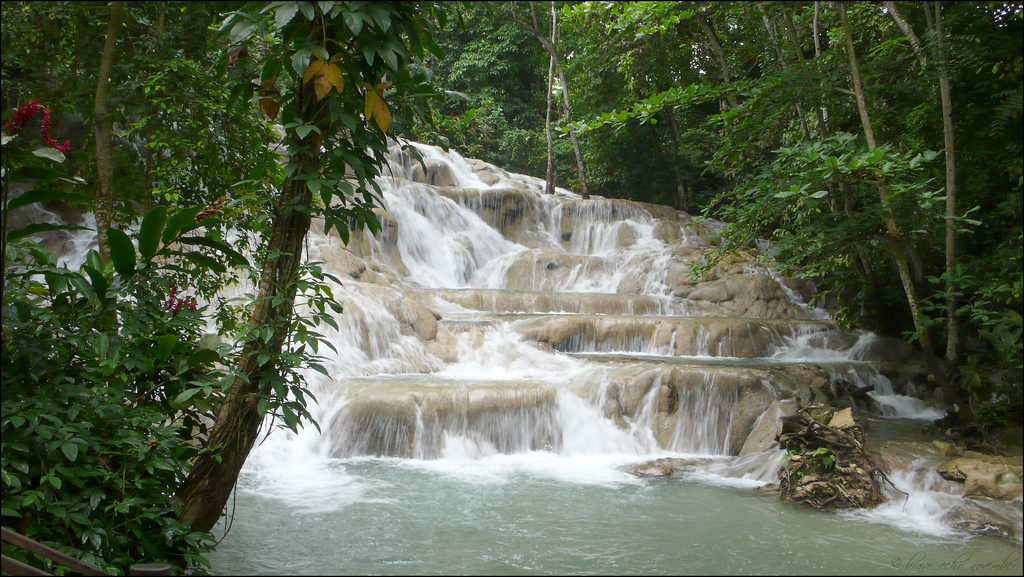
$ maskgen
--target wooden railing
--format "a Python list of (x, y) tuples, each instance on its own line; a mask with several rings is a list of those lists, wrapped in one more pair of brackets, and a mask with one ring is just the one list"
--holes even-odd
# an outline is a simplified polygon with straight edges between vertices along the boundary
[[(14, 546), (34, 553), (52, 561), (57, 565), (70, 569), (73, 573), (91, 576), (106, 576), (110, 574), (50, 547), (3, 527), (2, 532), (2, 540)], [(2, 554), (2, 571), (7, 574), (18, 576), (48, 576), (52, 574)], [(129, 575), (172, 575), (171, 566), (166, 564), (135, 564), (129, 570)]]

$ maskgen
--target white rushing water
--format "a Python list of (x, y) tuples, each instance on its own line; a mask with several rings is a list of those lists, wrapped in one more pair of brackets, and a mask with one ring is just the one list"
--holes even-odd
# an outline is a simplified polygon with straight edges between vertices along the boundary
[[(839, 330), (783, 282), (776, 289), (796, 318), (738, 318), (720, 303), (683, 297), (693, 287), (680, 280), (718, 223), (690, 224), (687, 215), (626, 201), (595, 198), (587, 201), (565, 189), (544, 196), (543, 182), (417, 143), (427, 170), (394, 147), (387, 176), (379, 180), (387, 213), (379, 237), (355, 233), (349, 247), (313, 228), (305, 255), (343, 280), (331, 287), (344, 309), (337, 327), (320, 326), (337, 350), (321, 349), (330, 377), (309, 371), (307, 384), (319, 401), (309, 407), (323, 430), (273, 431), (249, 456), (236, 494), (235, 527), (214, 558), (217, 572), (333, 572), (303, 555), (336, 560), (357, 573), (634, 572), (674, 573), (682, 570), (679, 557), (647, 551), (653, 566), (616, 548), (646, 550), (586, 521), (607, 515), (607, 528), (622, 523), (653, 544), (664, 538), (646, 531), (686, 534), (690, 545), (713, 558), (715, 542), (745, 533), (748, 523), (763, 524), (763, 541), (750, 542), (745, 555), (716, 564), (687, 563), (714, 572), (750, 571), (746, 555), (767, 560), (762, 572), (787, 569), (785, 554), (806, 560), (804, 567), (832, 571), (825, 560), (786, 547), (779, 538), (816, 540), (824, 529), (850, 542), (847, 562), (872, 573), (908, 555), (902, 550), (858, 561), (855, 543), (876, 530), (892, 543), (938, 556), (952, 543), (988, 560), (1007, 550), (990, 542), (976, 551), (965, 533), (950, 526), (947, 515), (963, 501), (952, 488), (912, 468), (891, 476), (908, 498), (846, 516), (791, 511), (756, 489), (776, 480), (785, 453), (777, 448), (740, 453), (747, 436), (768, 414), (772, 401), (799, 395), (802, 388), (775, 375), (814, 366), (825, 379), (871, 386), (882, 417), (925, 424), (942, 413), (919, 400), (899, 394), (870, 358), (876, 335)], [(240, 552), (273, 539), (280, 521), (312, 543), (334, 534), (314, 550), (282, 550), (263, 565)], [(664, 457), (688, 459), (683, 478), (663, 485), (622, 471), (623, 467)], [(462, 514), (471, 531), (447, 546), (453, 557), (435, 558), (423, 552), (422, 538)], [(474, 534), (519, 542), (519, 553), (487, 551)], [(539, 551), (565, 538), (561, 558), (581, 557), (578, 565), (560, 565)], [(579, 535), (567, 536), (559, 520), (523, 521), (547, 517), (547, 510), (578, 519)], [(662, 517), (666, 511), (712, 527), (704, 535)], [(745, 264), (742, 272), (778, 282), (778, 275), (768, 269)], [(698, 511), (676, 510), (694, 498), (711, 499)], [(74, 244), (67, 262), (79, 262), (88, 244)], [(793, 526), (774, 527), (772, 517), (791, 514)], [(582, 555), (592, 541), (602, 552)], [(387, 518), (386, 529), (369, 519)], [(574, 511), (562, 507), (580, 497)], [(821, 545), (843, 551), (841, 542)]]
[[(338, 333), (331, 335), (339, 354), (330, 362), (331, 378), (311, 374), (311, 386), (322, 404), (313, 411), (326, 432), (322, 436), (306, 428), (297, 436), (275, 432), (254, 454), (246, 469), (252, 491), (289, 501), (288, 494), (315, 502), (337, 492), (336, 508), (349, 499), (379, 499), (378, 492), (365, 490), (373, 479), (349, 476), (329, 464), (398, 457), (401, 467), (429, 472), (455, 483), (508, 484), (522, 477), (604, 487), (633, 486), (644, 482), (620, 470), (621, 466), (666, 456), (696, 458), (700, 464), (685, 475), (693, 482), (750, 489), (775, 481), (784, 454), (777, 449), (736, 457), (733, 421), (741, 389), (716, 384), (721, 375), (710, 364), (701, 384), (680, 389), (672, 423), (659, 416), (659, 377), (645, 390), (635, 410), (617, 420), (607, 412), (609, 384), (622, 372), (641, 372), (648, 364), (633, 364), (647, 355), (675, 357), (677, 330), (662, 345), (655, 334), (668, 320), (655, 320), (655, 333), (629, 337), (629, 319), (621, 319), (619, 328), (576, 335), (554, 350), (524, 336), (523, 327), (557, 317), (572, 318), (589, 313), (490, 307), (480, 310), (445, 299), (436, 289), (455, 289), (493, 303), (514, 295), (560, 294), (637, 296), (662, 299), (656, 314), (680, 314), (695, 306), (670, 291), (674, 247), (658, 236), (659, 221), (637, 204), (597, 199), (585, 204), (569, 191), (543, 196), (542, 181), (489, 168), (489, 184), (459, 155), (416, 144), (428, 166), (445, 165), (454, 188), (445, 189), (410, 180), (416, 165), (398, 153), (393, 154), (391, 177), (380, 179), (386, 209), (394, 221), (378, 239), (366, 237), (354, 243), (356, 253), (383, 266), (377, 269), (391, 280), (383, 285), (352, 280), (334, 288), (346, 307)], [(862, 332), (838, 345), (827, 327), (796, 324), (791, 337), (784, 327), (743, 329), (779, 331), (761, 359), (735, 357), (737, 363), (823, 364), (831, 377), (876, 387), (872, 394), (887, 416), (927, 420), (942, 414), (919, 400), (894, 393), (891, 383), (862, 356), (875, 336)], [(859, 519), (941, 537), (959, 533), (941, 521), (954, 502), (908, 474), (893, 480), (924, 506), (863, 512)], [(440, 315), (441, 330), (450, 334), (441, 352), (408, 329), (409, 310), (381, 303), (418, 295)], [(721, 341), (709, 346), (709, 331), (701, 329), (695, 359), (728, 362), (737, 346)], [(310, 258), (330, 262), (332, 251), (343, 250), (340, 241), (313, 234)], [(497, 198), (510, 189), (520, 196), (512, 217), (520, 219), (511, 228)], [(792, 290), (779, 286), (813, 320), (828, 317), (824, 311), (810, 309)], [(679, 226), (678, 242), (700, 246), (700, 236), (689, 227)], [(563, 354), (589, 338), (594, 356)], [(602, 362), (601, 354), (626, 358), (622, 363)], [(597, 312), (593, 326), (615, 320)]]

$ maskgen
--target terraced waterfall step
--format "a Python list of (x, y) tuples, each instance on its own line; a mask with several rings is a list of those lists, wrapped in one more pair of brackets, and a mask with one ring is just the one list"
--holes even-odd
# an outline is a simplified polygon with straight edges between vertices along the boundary
[(660, 315), (675, 314), (684, 307), (671, 297), (651, 295), (604, 293), (578, 293), (530, 291), (506, 289), (474, 289), (424, 289), (425, 293), (435, 295), (447, 301), (475, 311), (517, 313), (563, 313), (641, 315)]

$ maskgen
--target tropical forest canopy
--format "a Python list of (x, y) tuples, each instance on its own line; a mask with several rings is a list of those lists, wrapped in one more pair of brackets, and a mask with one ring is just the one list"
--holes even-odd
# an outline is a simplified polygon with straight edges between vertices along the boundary
[[(373, 209), (381, 202), (374, 180), (388, 143), (409, 139), (443, 146), (580, 193), (664, 204), (727, 223), (717, 251), (694, 268), (699, 275), (735, 252), (755, 251), (815, 283), (837, 320), (905, 338), (933, 357), (956, 417), (983, 432), (1021, 423), (1022, 178), (1022, 4), (999, 2), (394, 2), (10, 2), (2, 3), (3, 193), (3, 524), (116, 572), (144, 559), (198, 566), (240, 468), (266, 420), (293, 430), (309, 418), (301, 370), (318, 369), (319, 327), (340, 310), (315, 263), (301, 262), (301, 246), (314, 216), (346, 239), (350, 230), (380, 227)], [(34, 206), (59, 212), (72, 226), (80, 213), (93, 213), (98, 246), (79, 271), (60, 266), (39, 235), (68, 225), (20, 222), (13, 211)], [(219, 302), (215, 296), (242, 274), (259, 289), (246, 301)], [(203, 342), (208, 321), (216, 325), (221, 345)], [(309, 305), (312, 315), (297, 314), (295, 302)]]

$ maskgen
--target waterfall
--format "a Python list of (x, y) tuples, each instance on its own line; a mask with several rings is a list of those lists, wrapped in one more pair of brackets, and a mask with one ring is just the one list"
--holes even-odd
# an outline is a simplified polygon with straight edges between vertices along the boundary
[[(541, 180), (519, 175), (430, 146), (413, 143), (423, 162), (393, 145), (385, 177), (379, 179), (384, 205), (381, 234), (355, 233), (349, 247), (313, 228), (308, 256), (344, 280), (331, 288), (346, 309), (329, 335), (339, 352), (327, 361), (330, 378), (310, 374), (314, 391), (331, 413), (318, 447), (335, 458), (371, 455), (433, 460), (545, 451), (560, 455), (604, 453), (643, 458), (668, 452), (726, 457), (735, 454), (764, 408), (758, 400), (793, 394), (773, 374), (799, 364), (820, 363), (826, 379), (869, 379), (885, 400), (898, 399), (885, 377), (867, 367), (843, 370), (842, 365), (857, 362), (858, 338), (822, 319), (822, 311), (809, 308), (777, 275), (748, 262), (733, 268), (733, 277), (760, 276), (768, 282), (783, 318), (743, 316), (721, 304), (687, 298), (694, 291), (683, 278), (690, 262), (705, 248), (716, 223), (694, 223), (683, 212), (622, 200), (597, 198), (586, 201), (566, 189), (545, 196)], [(657, 367), (658, 377), (637, 380), (637, 375)], [(924, 411), (887, 402), (894, 412)], [(697, 369), (683, 369), (685, 362), (704, 363)]]
[[(699, 221), (667, 207), (596, 197), (585, 201), (565, 188), (544, 195), (543, 182), (427, 145), (411, 143), (423, 160), (393, 145), (383, 177), (378, 179), (383, 201), (381, 233), (354, 232), (348, 247), (316, 221), (309, 233), (306, 256), (343, 281), (328, 283), (344, 310), (334, 327), (321, 328), (336, 350), (322, 351), (329, 378), (310, 371), (306, 380), (321, 404), (311, 407), (324, 429), (322, 438), (305, 429), (297, 437), (316, 440), (281, 439), (323, 457), (392, 456), (421, 459), (543, 451), (564, 455), (599, 452), (642, 458), (669, 452), (733, 457), (770, 400), (800, 393), (778, 374), (812, 363), (822, 378), (875, 386), (874, 396), (887, 415), (935, 418), (938, 412), (918, 400), (898, 394), (870, 359), (874, 334), (835, 327), (824, 311), (810, 307), (777, 273), (747, 261), (719, 271), (710, 281), (693, 281), (686, 274), (722, 223)], [(91, 234), (65, 238), (63, 259), (75, 267), (90, 246)], [(738, 305), (753, 290), (763, 292)]]
[[(375, 486), (338, 477), (332, 467), (365, 459), (394, 459), (417, 466), (490, 478), (496, 471), (523, 470), (573, 482), (618, 485), (639, 482), (617, 467), (667, 456), (696, 459), (692, 477), (747, 487), (774, 482), (784, 454), (778, 448), (739, 454), (750, 434), (780, 400), (811, 397), (839, 380), (870, 387), (881, 417), (933, 419), (942, 414), (922, 400), (903, 395), (922, 382), (891, 383), (880, 351), (889, 346), (872, 333), (841, 329), (777, 273), (754, 262), (723, 263), (704, 279), (689, 279), (690, 266), (709, 248), (722, 223), (698, 220), (667, 207), (596, 197), (586, 200), (564, 188), (546, 196), (543, 182), (427, 145), (408, 143), (422, 155), (422, 163), (394, 145), (379, 185), (383, 201), (380, 234), (353, 231), (348, 247), (314, 221), (304, 255), (342, 282), (327, 281), (345, 311), (336, 318), (338, 327), (320, 327), (336, 350), (320, 348), (329, 377), (311, 370), (304, 376), (317, 401), (309, 407), (323, 432), (305, 426), (297, 434), (278, 430), (252, 452), (245, 470), (254, 484), (328, 509), (371, 499)], [(925, 509), (951, 497), (919, 479), (898, 476), (897, 482), (923, 487), (915, 493)], [(73, 236), (64, 243), (64, 263), (81, 263), (91, 236)]]

